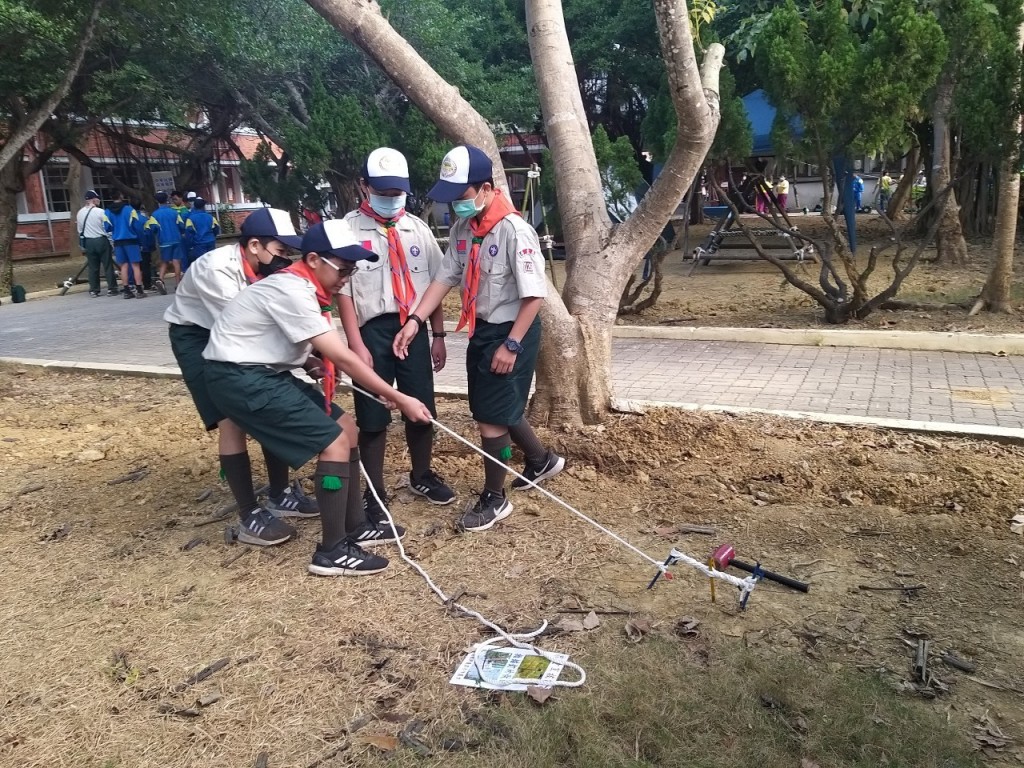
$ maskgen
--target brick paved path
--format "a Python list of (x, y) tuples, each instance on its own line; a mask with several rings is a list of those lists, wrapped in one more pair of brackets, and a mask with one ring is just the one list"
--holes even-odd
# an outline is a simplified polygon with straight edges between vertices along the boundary
[[(616, 339), (612, 350), (615, 395), (631, 399), (732, 406), (1024, 429), (1024, 358), (959, 353), (796, 346), (749, 343)], [(152, 296), (142, 301), (103, 297), (95, 299), (79, 293), (0, 307), (0, 356), (97, 363), (115, 363), (175, 368), (161, 315), (171, 298)], [(449, 335), (449, 365), (438, 377), (438, 387), (464, 387), (465, 336)]]

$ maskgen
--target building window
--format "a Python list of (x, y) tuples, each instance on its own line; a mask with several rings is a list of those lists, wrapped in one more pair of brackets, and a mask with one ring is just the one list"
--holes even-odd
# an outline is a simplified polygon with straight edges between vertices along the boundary
[(70, 212), (70, 193), (67, 187), (68, 165), (45, 165), (43, 174), (47, 208), (51, 213), (59, 213)]
[(117, 189), (113, 182), (115, 178), (123, 184), (133, 189), (140, 189), (142, 186), (140, 173), (137, 168), (130, 166), (105, 166), (101, 168), (94, 168), (92, 172), (93, 182), (93, 188), (98, 192), (102, 205), (107, 205), (114, 199), (114, 195)]

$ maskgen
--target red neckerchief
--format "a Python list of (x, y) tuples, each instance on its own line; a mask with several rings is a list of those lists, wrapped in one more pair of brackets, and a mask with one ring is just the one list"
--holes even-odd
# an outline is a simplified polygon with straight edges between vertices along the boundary
[[(315, 288), (317, 300), (321, 311), (333, 330), (334, 325), (331, 311), (334, 299), (323, 287), (312, 270), (304, 260), (299, 260), (279, 272), (293, 274), (306, 280)], [(323, 359), (324, 376), (322, 382), (325, 399), (325, 412), (330, 416), (336, 385), (335, 366), (332, 361), (325, 357)]]
[(492, 202), (479, 218), (479, 223), (476, 217), (470, 220), (470, 227), (473, 237), (461, 294), (462, 306), (457, 331), (468, 325), (468, 336), (472, 337), (475, 331), (476, 317), (476, 303), (480, 274), (480, 246), (485, 236), (503, 219), (510, 214), (519, 213), (500, 189), (495, 191)]
[(245, 278), (248, 284), (253, 284), (262, 278), (254, 271), (247, 258), (244, 248), (240, 247), (240, 257)]
[(405, 213), (404, 208), (392, 218), (385, 218), (379, 215), (365, 199), (360, 206), (359, 211), (373, 219), (384, 227), (387, 235), (389, 260), (391, 276), (392, 291), (399, 308), (400, 324), (404, 326), (407, 321), (412, 306), (416, 299), (416, 294), (403, 247), (396, 225), (398, 221)]

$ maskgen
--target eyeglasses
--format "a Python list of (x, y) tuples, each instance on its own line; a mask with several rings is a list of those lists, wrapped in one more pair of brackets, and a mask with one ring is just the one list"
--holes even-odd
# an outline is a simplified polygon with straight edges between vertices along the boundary
[(321, 258), (322, 261), (330, 266), (339, 273), (339, 277), (349, 277), (357, 272), (358, 272), (359, 267), (354, 265), (346, 268), (337, 267), (333, 262), (326, 258)]

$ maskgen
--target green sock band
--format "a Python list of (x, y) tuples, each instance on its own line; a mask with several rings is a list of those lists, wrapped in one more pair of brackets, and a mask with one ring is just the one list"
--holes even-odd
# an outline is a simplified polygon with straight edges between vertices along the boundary
[(506, 445), (500, 450), (499, 458), (503, 461), (507, 462), (511, 460), (512, 456), (512, 449), (510, 445)]
[(226, 479), (226, 473), (223, 467), (221, 467), (219, 471), (219, 477), (221, 481), (227, 480)]
[(340, 477), (333, 475), (323, 475), (321, 482), (321, 486), (324, 490), (337, 491), (342, 489), (342, 481)]

